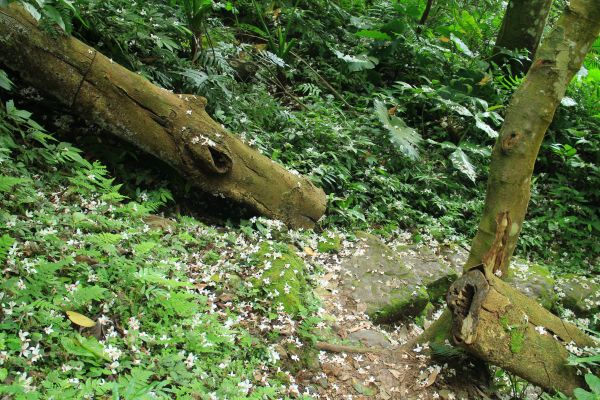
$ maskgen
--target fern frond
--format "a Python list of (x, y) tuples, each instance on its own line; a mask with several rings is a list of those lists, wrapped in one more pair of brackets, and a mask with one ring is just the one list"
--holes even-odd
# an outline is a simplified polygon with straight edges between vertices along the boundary
[(29, 182), (29, 180), (27, 179), (9, 176), (4, 175), (0, 175), (0, 192), (6, 192), (11, 191), (14, 186), (25, 183)]
[(433, 356), (445, 359), (453, 359), (465, 357), (467, 353), (462, 348), (444, 344), (436, 343), (434, 342), (429, 344)]
[(13, 238), (8, 235), (4, 235), (0, 236), (0, 263), (3, 263), (7, 256), (9, 250), (15, 241)]

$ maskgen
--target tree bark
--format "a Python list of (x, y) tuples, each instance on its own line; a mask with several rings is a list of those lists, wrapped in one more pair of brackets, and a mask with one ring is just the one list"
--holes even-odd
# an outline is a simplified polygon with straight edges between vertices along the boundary
[(578, 375), (577, 367), (566, 365), (569, 353), (564, 346), (570, 343), (580, 348), (596, 346), (595, 342), (572, 325), (563, 321), (532, 300), (493, 275), (487, 275), (479, 269), (471, 269), (451, 285), (447, 298), (447, 302), (453, 316), (452, 334), (455, 341), (477, 357), (499, 366), (549, 391), (559, 391), (571, 395), (575, 388), (584, 386), (583, 376)]
[[(497, 39), (494, 49), (494, 55), (493, 60), (499, 65), (505, 64), (505, 55), (500, 52), (502, 48), (513, 50), (524, 49), (528, 50), (532, 59), (534, 58), (544, 30), (549, 12), (552, 4), (552, 0), (510, 0), (507, 7)], [(531, 63), (519, 64), (512, 64), (513, 69), (523, 72), (527, 71)]]
[(506, 245), (506, 250), (499, 265), (500, 274), (505, 275), (508, 268), (508, 262), (514, 251), (527, 209), (530, 196), (531, 178), (536, 158), (545, 133), (562, 98), (574, 74), (580, 69), (586, 55), (600, 31), (600, 6), (597, 0), (572, 0), (552, 31), (544, 41), (538, 50), (536, 58), (522, 85), (515, 93), (509, 105), (499, 137), (493, 149), (484, 210), (477, 233), (472, 243), (469, 259), (464, 267), (467, 270), (481, 263), (485, 252), (490, 248), (495, 237), (497, 216), (502, 213), (506, 213), (510, 223)]
[[(452, 330), (448, 327), (450, 316), (448, 310), (422, 336), (428, 340), (444, 339), (450, 330), (455, 341), (479, 358), (501, 366), (549, 390), (557, 389), (569, 394), (578, 386), (583, 384), (575, 370), (566, 366), (568, 354), (564, 344), (572, 341), (580, 346), (595, 345), (590, 338), (550, 313), (530, 299), (501, 281), (497, 276), (505, 276), (520, 233), (530, 197), (531, 179), (536, 158), (546, 131), (571, 79), (580, 68), (587, 53), (600, 32), (600, 4), (595, 0), (572, 0), (552, 31), (537, 51), (536, 58), (523, 83), (514, 95), (508, 108), (500, 135), (493, 149), (484, 210), (468, 259), (464, 267), (465, 273), (451, 288), (447, 297), (449, 307), (452, 311)], [(536, 329), (537, 325), (543, 327), (551, 335), (541, 335)], [(514, 329), (521, 329), (515, 333), (510, 333)]]
[(61, 35), (50, 35), (42, 31), (32, 17), (15, 4), (0, 10), (0, 63), (20, 74), (24, 81), (73, 110), (76, 114), (166, 162), (201, 190), (233, 199), (250, 206), (268, 217), (282, 220), (291, 227), (312, 227), (325, 211), (326, 199), (323, 191), (315, 186), (306, 178), (292, 174), (276, 163), (247, 146), (209, 117), (205, 110), (206, 100), (200, 96), (174, 94), (152, 84), (142, 77), (113, 62), (101, 53), (72, 37)]

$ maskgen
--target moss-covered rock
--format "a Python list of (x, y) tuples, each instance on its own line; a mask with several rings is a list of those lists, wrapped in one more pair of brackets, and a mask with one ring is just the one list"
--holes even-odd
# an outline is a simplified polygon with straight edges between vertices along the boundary
[(560, 298), (562, 303), (566, 308), (571, 309), (577, 315), (582, 317), (596, 315), (600, 312), (600, 277), (587, 277), (571, 274), (567, 274), (558, 277), (556, 283), (556, 292)]
[(457, 271), (446, 261), (437, 256), (431, 249), (425, 246), (411, 246), (398, 253), (402, 259), (414, 272), (421, 281), (422, 285), (426, 288), (428, 294), (431, 301), (438, 301), (443, 300), (450, 286), (458, 277)]
[(306, 269), (303, 261), (300, 257), (296, 255), (294, 247), (285, 245), (277, 244), (272, 246), (267, 242), (263, 242), (259, 250), (255, 255), (255, 261), (264, 268), (260, 279), (254, 279), (254, 285), (263, 288), (274, 304), (282, 304), (286, 312), (294, 314), (303, 309), (307, 298), (310, 292), (306, 280)]
[(418, 276), (408, 267), (403, 262), (392, 249), (376, 236), (362, 232), (356, 235), (361, 241), (355, 254), (342, 264), (341, 287), (349, 297), (359, 304), (363, 304), (366, 308), (366, 312), (375, 322), (391, 322), (404, 318), (418, 315), (428, 303), (429, 297), (426, 290)]
[(526, 295), (535, 299), (546, 309), (552, 309), (555, 305), (558, 299), (554, 289), (555, 281), (550, 271), (544, 266), (536, 264), (524, 264), (514, 263), (509, 270), (509, 274), (505, 279), (520, 291)]

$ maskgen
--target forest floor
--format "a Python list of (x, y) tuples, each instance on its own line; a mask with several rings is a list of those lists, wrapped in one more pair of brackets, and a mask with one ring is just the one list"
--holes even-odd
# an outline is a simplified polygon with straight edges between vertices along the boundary
[[(424, 399), (480, 399), (501, 398), (492, 389), (490, 373), (486, 367), (480, 364), (476, 365), (468, 358), (441, 359), (432, 357), (427, 344), (419, 345), (411, 343), (423, 330), (409, 319), (388, 325), (374, 323), (365, 312), (367, 305), (357, 301), (352, 292), (356, 290), (341, 277), (351, 273), (343, 267), (345, 263), (354, 253), (363, 256), (365, 243), (360, 241), (347, 243), (345, 248), (336, 255), (330, 255), (319, 253), (315, 255), (326, 269), (316, 290), (323, 302), (324, 313), (329, 315), (334, 337), (328, 340), (354, 343), (350, 346), (334, 345), (319, 354), (319, 371), (303, 370), (297, 376), (299, 385), (318, 398), (334, 400), (339, 399)], [(439, 304), (436, 309), (429, 313), (431, 319), (423, 321), (426, 327), (441, 315), (443, 308)], [(538, 398), (541, 390), (529, 386), (524, 393), (528, 399)], [(459, 257), (467, 255), (463, 250)]]

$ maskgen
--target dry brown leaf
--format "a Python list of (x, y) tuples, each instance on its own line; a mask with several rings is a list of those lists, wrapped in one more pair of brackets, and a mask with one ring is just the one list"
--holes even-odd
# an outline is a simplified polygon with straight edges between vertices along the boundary
[(399, 379), (402, 375), (403, 374), (399, 371), (394, 369), (389, 369), (389, 372), (397, 379)]
[(307, 255), (314, 256), (315, 254), (315, 252), (310, 247), (306, 247), (305, 246), (304, 251)]
[(432, 373), (429, 376), (424, 386), (424, 387), (428, 387), (434, 384), (436, 379), (439, 374), (440, 370), (436, 369), (434, 369)]

